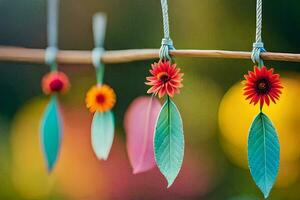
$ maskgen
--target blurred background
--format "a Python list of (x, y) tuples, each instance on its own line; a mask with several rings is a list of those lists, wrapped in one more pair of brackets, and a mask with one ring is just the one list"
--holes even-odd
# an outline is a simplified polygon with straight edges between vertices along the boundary
[[(47, 66), (22, 63), (0, 63), (0, 160), (0, 199), (62, 199), (144, 200), (153, 199), (256, 200), (264, 198), (250, 177), (247, 167), (246, 144), (249, 126), (258, 109), (245, 101), (241, 91), (243, 76), (254, 64), (249, 60), (195, 59), (175, 59), (184, 73), (184, 89), (174, 99), (183, 117), (186, 145), (184, 164), (178, 178), (170, 189), (166, 189), (166, 182), (157, 169), (137, 175), (133, 175), (126, 152), (126, 138), (123, 126), (123, 118), (127, 108), (134, 99), (145, 94), (148, 87), (144, 83), (151, 61), (106, 65), (105, 81), (114, 88), (118, 96), (118, 102), (115, 108), (117, 131), (109, 160), (105, 162), (98, 161), (91, 148), (90, 141), (90, 125), (92, 116), (85, 107), (84, 99), (86, 91), (95, 83), (95, 74), (92, 66), (59, 66), (71, 79), (72, 88), (68, 94), (60, 97), (64, 121), (64, 138), (58, 163), (53, 173), (47, 174), (39, 143), (39, 122), (48, 100), (43, 94), (40, 87), (40, 81), (43, 75), (49, 71)], [(60, 0), (59, 45), (60, 49), (81, 50), (93, 49), (92, 24), (93, 13), (100, 11), (108, 14), (108, 23), (105, 44), (105, 49), (159, 48), (163, 33), (160, 0)], [(177, 49), (202, 49), (251, 50), (255, 32), (255, 0), (248, 1), (242, 0), (169, 0), (171, 35)], [(300, 91), (300, 63), (266, 62), (267, 66), (272, 67), (281, 74), (284, 87), (284, 93), (279, 103), (265, 110), (274, 122), (279, 134), (281, 146), (281, 163), (279, 177), (269, 199), (276, 200), (299, 200), (300, 180), (300, 141), (299, 137), (300, 123), (299, 95)], [(35, 48), (46, 48), (46, 0), (0, 0), (0, 45), (21, 46)], [(300, 52), (300, 2), (296, 0), (264, 1), (263, 39), (267, 50), (281, 52)]]

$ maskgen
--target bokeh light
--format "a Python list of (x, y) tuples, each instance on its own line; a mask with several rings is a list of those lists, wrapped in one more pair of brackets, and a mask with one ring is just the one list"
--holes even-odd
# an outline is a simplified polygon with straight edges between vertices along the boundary
[(12, 124), (11, 133), (12, 164), (11, 168), (12, 174), (12, 178), (15, 189), (22, 197), (29, 198), (42, 198), (48, 195), (50, 192), (54, 183), (54, 175), (49, 175), (47, 172), (39, 141), (39, 132), (40, 120), (47, 103), (47, 99), (36, 98), (27, 103), (18, 111)]
[(196, 146), (200, 143), (212, 138), (217, 131), (217, 127), (216, 125), (218, 109), (219, 101), (221, 97), (221, 90), (219, 86), (212, 80), (203, 77), (195, 76), (195, 73), (189, 72), (184, 74), (184, 87), (181, 91), (180, 95), (177, 95), (175, 99), (180, 109), (184, 123), (184, 127), (186, 135), (186, 139), (189, 144)]
[[(172, 189), (166, 189), (165, 181), (163, 177), (157, 169), (138, 175), (133, 175), (126, 152), (125, 140), (119, 138), (115, 139), (110, 158), (107, 162), (102, 161), (98, 161), (92, 150), (90, 142), (90, 125), (92, 117), (83, 105), (76, 109), (61, 104), (62, 114), (64, 121), (64, 129), (62, 147), (58, 163), (51, 175), (47, 174), (39, 143), (39, 122), (46, 105), (47, 99), (34, 98), (22, 107), (18, 112), (12, 126), (12, 135), (11, 140), (13, 156), (13, 180), (16, 190), (22, 197), (29, 198), (41, 198), (49, 196), (51, 191), (51, 196), (64, 196), (73, 199), (93, 199), (97, 198), (106, 199), (131, 199), (134, 197), (143, 197), (146, 193), (148, 199), (154, 198), (173, 199), (177, 199), (180, 197), (191, 197), (203, 196), (213, 190), (219, 180), (215, 162), (206, 152), (195, 152), (187, 150), (182, 171)], [(26, 117), (26, 121), (22, 120)]]

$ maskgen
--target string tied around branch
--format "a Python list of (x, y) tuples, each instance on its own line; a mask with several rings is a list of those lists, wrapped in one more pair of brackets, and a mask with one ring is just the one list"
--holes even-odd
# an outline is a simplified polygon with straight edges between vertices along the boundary
[(159, 54), (160, 59), (166, 60), (170, 60), (172, 59), (169, 53), (170, 50), (175, 50), (174, 46), (173, 45), (173, 41), (169, 38), (163, 38), (162, 41), (161, 45), (162, 45), (160, 49)]
[(57, 69), (57, 57), (58, 49), (57, 47), (49, 46), (51, 47), (47, 47), (45, 51), (45, 63), (49, 66), (50, 66), (51, 71), (56, 71)]
[(266, 50), (265, 50), (263, 42), (256, 42), (254, 43), (253, 44), (253, 48), (251, 57), (252, 61), (260, 67), (262, 67), (264, 65), (263, 60), (261, 57), (261, 53), (266, 52)]

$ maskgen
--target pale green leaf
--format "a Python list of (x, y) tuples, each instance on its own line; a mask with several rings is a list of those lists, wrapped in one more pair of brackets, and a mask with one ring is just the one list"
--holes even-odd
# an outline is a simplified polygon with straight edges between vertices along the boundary
[(98, 158), (102, 160), (107, 160), (108, 157), (111, 149), (114, 137), (114, 117), (112, 111), (108, 111), (103, 113), (101, 112), (96, 112), (94, 115), (92, 123), (91, 131), (92, 131), (91, 135), (92, 145), (94, 151)]
[(268, 197), (277, 177), (279, 168), (280, 151), (279, 141), (275, 129), (270, 119), (262, 112), (257, 115), (252, 124), (250, 130), (248, 141), (248, 160), (251, 174), (256, 184), (260, 189), (266, 198)]
[(168, 182), (168, 188), (172, 185), (180, 170), (182, 165), (184, 153), (184, 145), (183, 126), (181, 117), (179, 112), (176, 106), (173, 101), (168, 98), (168, 99), (163, 106), (159, 114), (156, 124), (154, 140), (154, 146), (155, 156), (156, 162), (160, 171), (164, 175)]

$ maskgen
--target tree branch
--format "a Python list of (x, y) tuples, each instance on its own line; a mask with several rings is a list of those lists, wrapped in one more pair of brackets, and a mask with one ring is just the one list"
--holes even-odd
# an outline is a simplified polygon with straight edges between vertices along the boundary
[[(158, 59), (159, 55), (159, 49), (134, 49), (130, 50), (124, 50), (106, 51), (102, 56), (102, 62), (107, 64), (118, 63), (124, 63), (152, 59)], [(33, 49), (17, 47), (12, 47), (0, 46), (0, 61), (24, 62), (43, 64), (44, 62), (45, 49)], [(213, 58), (236, 59), (251, 59), (251, 52), (237, 51), (211, 50), (171, 50), (170, 54), (175, 57), (183, 57), (206, 58)], [(57, 62), (60, 64), (92, 64), (92, 55), (91, 51), (69, 50), (59, 50), (57, 58)], [(261, 54), (262, 59), (266, 60), (281, 61), (296, 62), (300, 62), (300, 54), (266, 52)]]

